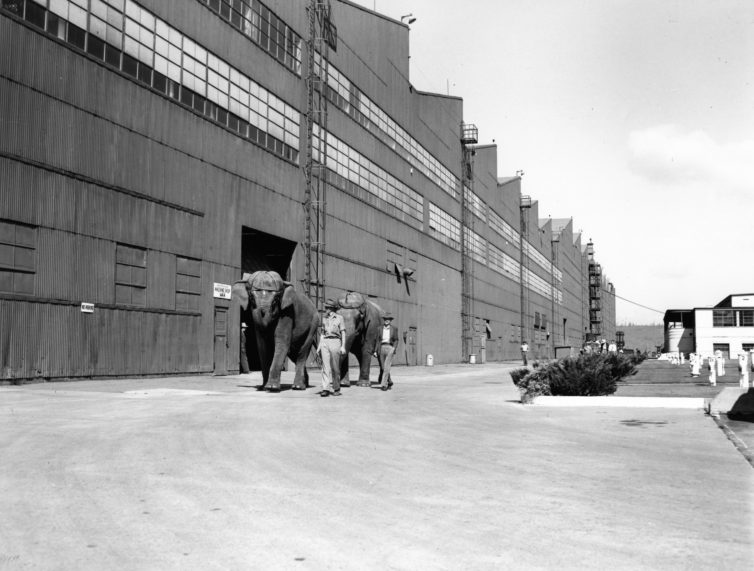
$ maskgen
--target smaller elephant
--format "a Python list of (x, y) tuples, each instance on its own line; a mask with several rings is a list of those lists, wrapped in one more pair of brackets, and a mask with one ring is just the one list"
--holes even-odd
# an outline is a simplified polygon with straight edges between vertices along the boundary
[(346, 354), (341, 357), (341, 386), (350, 386), (348, 363), (348, 353), (353, 353), (358, 360), (360, 369), (357, 386), (370, 386), (370, 376), (371, 359), (377, 348), (383, 324), (383, 317), (384, 313), (380, 306), (356, 292), (348, 292), (338, 300), (339, 308), (337, 312), (344, 318), (346, 330)]
[(295, 291), (292, 284), (285, 282), (275, 271), (259, 271), (254, 273), (245, 281), (236, 282), (233, 287), (233, 295), (239, 300), (242, 311), (242, 321), (252, 323), (263, 376), (263, 388), (272, 392), (280, 391), (280, 378), (286, 357), (290, 358), (296, 366), (293, 390), (304, 390), (308, 385), (308, 373), (305, 365), (313, 344), (318, 341), (320, 319), (316, 307), (304, 294)]

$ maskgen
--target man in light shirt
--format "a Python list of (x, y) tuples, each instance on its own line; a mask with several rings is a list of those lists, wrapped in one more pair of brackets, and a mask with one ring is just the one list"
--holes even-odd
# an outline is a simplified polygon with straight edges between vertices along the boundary
[(340, 357), (346, 353), (345, 345), (346, 339), (345, 324), (342, 316), (336, 313), (338, 305), (333, 299), (328, 299), (325, 303), (326, 313), (322, 320), (320, 341), (317, 351), (320, 355), (322, 360), (322, 389), (320, 393), (320, 397), (340, 396)]
[(380, 366), (379, 384), (382, 391), (386, 391), (392, 388), (393, 383), (391, 379), (390, 371), (392, 362), (398, 342), (398, 330), (392, 323), (393, 317), (390, 313), (386, 313), (383, 318), (384, 324), (381, 333), (381, 340), (378, 354), (378, 358)]

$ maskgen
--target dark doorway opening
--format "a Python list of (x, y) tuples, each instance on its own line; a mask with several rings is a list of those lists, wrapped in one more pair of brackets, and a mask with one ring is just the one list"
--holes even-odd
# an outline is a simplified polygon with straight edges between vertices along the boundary
[[(244, 276), (251, 273), (264, 270), (277, 272), (284, 280), (290, 279), (290, 264), (298, 243), (244, 226), (242, 226), (241, 269)], [(250, 371), (261, 371), (253, 325), (251, 321), (251, 312), (242, 312), (241, 318), (248, 326), (246, 337), (246, 353)], [(240, 322), (238, 326), (240, 332)]]

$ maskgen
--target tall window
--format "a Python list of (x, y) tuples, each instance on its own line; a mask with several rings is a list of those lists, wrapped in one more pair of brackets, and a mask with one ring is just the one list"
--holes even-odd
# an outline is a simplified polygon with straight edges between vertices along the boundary
[(736, 327), (735, 311), (726, 309), (714, 309), (713, 312), (713, 327)]
[(461, 226), (459, 221), (448, 213), (431, 203), (429, 203), (429, 231), (430, 235), (450, 246), (460, 251), (460, 238)]
[(201, 294), (201, 262), (202, 261), (178, 256), (177, 258), (176, 273), (176, 309), (181, 310), (191, 310), (195, 311), (199, 309), (199, 302)]
[(0, 221), (0, 292), (34, 294), (34, 281), (36, 270), (36, 237), (37, 231), (35, 227), (8, 221)]
[(739, 325), (743, 327), (749, 327), (754, 326), (754, 310), (739, 310)]
[(146, 307), (146, 292), (147, 252), (143, 249), (121, 244), (116, 244), (116, 253), (115, 294), (115, 303)]

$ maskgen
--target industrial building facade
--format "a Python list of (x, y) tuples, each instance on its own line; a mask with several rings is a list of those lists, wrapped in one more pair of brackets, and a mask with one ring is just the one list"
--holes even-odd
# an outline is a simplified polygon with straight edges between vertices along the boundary
[(615, 292), (571, 219), (539, 219), (537, 202), (521, 194), (521, 178), (498, 175), (496, 146), (478, 144), (474, 127), (464, 120), (462, 98), (417, 91), (409, 81), (408, 26), (345, 0), (0, 0), (0, 376), (0, 380), (239, 372), (239, 310), (228, 290), (245, 272), (275, 269), (318, 303), (347, 291), (360, 291), (394, 314), (403, 338), (396, 363), (416, 366), (432, 355), (435, 363), (517, 359), (522, 338), (529, 342), (531, 356), (550, 357), (558, 347), (579, 347), (588, 337), (615, 337)]

